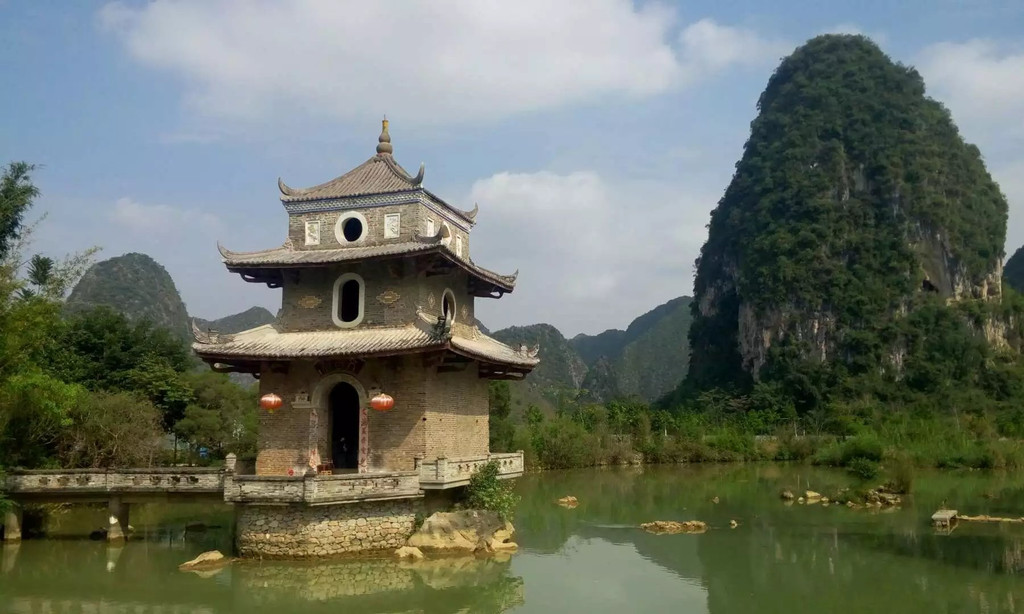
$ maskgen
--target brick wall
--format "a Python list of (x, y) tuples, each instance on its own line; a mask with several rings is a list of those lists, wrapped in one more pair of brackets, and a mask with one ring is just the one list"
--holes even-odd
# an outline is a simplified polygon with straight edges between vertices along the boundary
[(260, 395), (274, 393), (282, 397), (284, 405), (273, 413), (259, 409), (258, 453), (256, 463), (256, 474), (261, 475), (287, 475), (289, 469), (294, 469), (298, 473), (303, 471), (307, 461), (310, 417), (308, 409), (298, 410), (291, 405), (297, 393), (308, 393), (311, 389), (309, 383), (315, 373), (311, 364), (301, 361), (290, 363), (288, 373), (277, 373), (270, 370), (268, 365), (264, 365), (259, 383)]
[(422, 420), (427, 402), (425, 371), (421, 355), (410, 355), (379, 364), (380, 375), (372, 385), (378, 385), (395, 399), (395, 407), (387, 412), (369, 411), (369, 465), (372, 470), (411, 471), (415, 466), (415, 458), (423, 456), (425, 449), (425, 426)]
[[(442, 216), (419, 203), (387, 206), (355, 208), (333, 211), (296, 214), (290, 215), (288, 235), (297, 250), (336, 249), (355, 245), (364, 246), (371, 246), (413, 241), (417, 235), (427, 235), (427, 219), (433, 219), (435, 232), (441, 229), (441, 223), (447, 223), (452, 235), (451, 250), (455, 250), (456, 234), (462, 237), (463, 257), (469, 257), (469, 233), (459, 228), (454, 221), (454, 216)], [(341, 217), (352, 211), (360, 213), (367, 222), (362, 239), (356, 243), (342, 243), (338, 241), (336, 233), (336, 224)], [(386, 214), (400, 213), (400, 232), (397, 238), (384, 238), (384, 218)], [(305, 228), (306, 222), (320, 221), (320, 245), (305, 245)]]
[(454, 458), (487, 454), (489, 446), (488, 405), (488, 381), (477, 377), (477, 363), (470, 363), (465, 371), (435, 374), (428, 379), (428, 409), (426, 413), (426, 459), (432, 460), (438, 457)]
[[(475, 322), (474, 298), (468, 293), (468, 276), (464, 271), (430, 277), (416, 276), (411, 259), (354, 263), (341, 267), (310, 268), (285, 275), (282, 298), (282, 310), (277, 324), (285, 331), (337, 330), (332, 318), (334, 283), (344, 273), (357, 273), (364, 281), (364, 318), (357, 328), (380, 326), (398, 326), (415, 321), (417, 306), (422, 307), (424, 312), (438, 315), (442, 313), (442, 299), (445, 289), (451, 289), (456, 300), (456, 322), (471, 325)], [(398, 299), (387, 303), (385, 293), (394, 293)]]

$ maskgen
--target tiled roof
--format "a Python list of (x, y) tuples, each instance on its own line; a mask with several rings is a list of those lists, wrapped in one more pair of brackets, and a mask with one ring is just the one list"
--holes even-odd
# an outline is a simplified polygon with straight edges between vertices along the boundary
[(279, 179), (279, 188), (282, 195), (280, 199), (284, 202), (292, 202), (340, 198), (362, 195), (407, 191), (417, 189), (422, 182), (424, 171), (422, 164), (417, 177), (410, 176), (388, 153), (378, 153), (354, 169), (328, 182), (305, 189), (291, 188)]
[(229, 268), (268, 266), (285, 266), (349, 262), (387, 256), (415, 254), (435, 250), (438, 245), (413, 241), (375, 246), (353, 247), (334, 249), (297, 250), (288, 246), (253, 252), (235, 252), (217, 245), (224, 262)]
[(420, 317), (416, 322), (405, 326), (345, 329), (322, 331), (280, 332), (270, 324), (232, 335), (202, 332), (193, 325), (193, 334), (196, 340), (192, 347), (197, 354), (208, 359), (283, 359), (355, 356), (382, 356), (445, 349), (482, 361), (531, 369), (539, 362), (535, 352), (517, 351), (476, 331), (475, 339), (443, 333)]
[(440, 243), (440, 233), (434, 237), (423, 238), (413, 241), (375, 246), (309, 250), (298, 250), (288, 245), (272, 249), (254, 252), (234, 252), (218, 245), (223, 261), (230, 271), (236, 272), (245, 269), (262, 268), (266, 269), (360, 261), (382, 257), (413, 255), (435, 253), (443, 256), (471, 274), (492, 284), (510, 293), (514, 288), (519, 271), (511, 275), (502, 275), (479, 266), (469, 260), (457, 256), (444, 245)]

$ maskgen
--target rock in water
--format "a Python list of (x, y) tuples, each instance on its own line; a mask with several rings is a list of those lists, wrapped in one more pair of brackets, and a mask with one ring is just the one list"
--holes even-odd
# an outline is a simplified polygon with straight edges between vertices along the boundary
[[(986, 169), (978, 148), (964, 142), (945, 107), (925, 95), (925, 84), (915, 69), (894, 63), (876, 45), (863, 36), (829, 34), (812, 39), (785, 58), (770, 79), (758, 103), (759, 111), (731, 183), (711, 215), (708, 236), (697, 264), (689, 373), (679, 392), (748, 386), (755, 380), (777, 381), (802, 412), (814, 408), (827, 376), (814, 369), (842, 363), (844, 373), (886, 374), (894, 378), (916, 361), (924, 360), (918, 333), (926, 335), (933, 329), (919, 322), (912, 335), (903, 331), (918, 310), (943, 311), (946, 301), (1000, 301), (1002, 259), (1008, 204)], [(1006, 344), (994, 319), (966, 333), (986, 336), (992, 344)]]
[(404, 546), (395, 550), (395, 554), (400, 558), (411, 558), (415, 560), (423, 559), (424, 555), (420, 549), (412, 546)]
[(511, 541), (514, 529), (511, 523), (502, 520), (497, 513), (488, 511), (465, 510), (456, 512), (437, 512), (427, 518), (421, 526), (407, 541), (407, 546), (418, 548), (424, 552), (469, 552), (484, 551), (491, 552), (516, 550), (517, 545)]
[(577, 507), (578, 501), (575, 496), (567, 496), (560, 499), (556, 502), (561, 506), (570, 509)]
[(656, 521), (640, 524), (641, 528), (648, 532), (656, 534), (702, 533), (708, 529), (706, 523), (697, 520), (683, 522), (671, 521)]
[(200, 570), (206, 570), (222, 566), (230, 562), (221, 552), (215, 550), (202, 553), (194, 559), (179, 565), (179, 570), (187, 571)]

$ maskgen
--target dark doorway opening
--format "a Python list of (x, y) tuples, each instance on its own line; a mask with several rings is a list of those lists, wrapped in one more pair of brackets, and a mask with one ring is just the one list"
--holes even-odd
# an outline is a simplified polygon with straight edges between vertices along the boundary
[(343, 382), (336, 385), (329, 394), (331, 446), (331, 458), (335, 469), (358, 469), (359, 413), (359, 396), (356, 390), (352, 385)]

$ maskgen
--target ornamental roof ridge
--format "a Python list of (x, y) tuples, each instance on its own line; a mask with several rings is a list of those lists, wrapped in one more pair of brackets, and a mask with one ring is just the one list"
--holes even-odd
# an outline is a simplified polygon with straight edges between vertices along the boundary
[(475, 225), (477, 215), (479, 212), (479, 204), (474, 202), (474, 209), (467, 211), (452, 205), (429, 190), (423, 187), (423, 192), (431, 199), (435, 201), (447, 209), (451, 211), (468, 222), (472, 225)]
[(388, 122), (385, 118), (375, 155), (358, 166), (339, 176), (326, 182), (307, 188), (294, 188), (287, 185), (282, 179), (278, 177), (278, 185), (282, 202), (297, 202), (406, 191), (420, 187), (423, 181), (426, 166), (422, 162), (416, 176), (410, 175), (393, 157), (393, 151), (388, 130)]
[(199, 343), (213, 345), (232, 342), (234, 339), (234, 334), (223, 334), (211, 329), (204, 331), (200, 329), (194, 316), (190, 321), (191, 332), (194, 340)]

